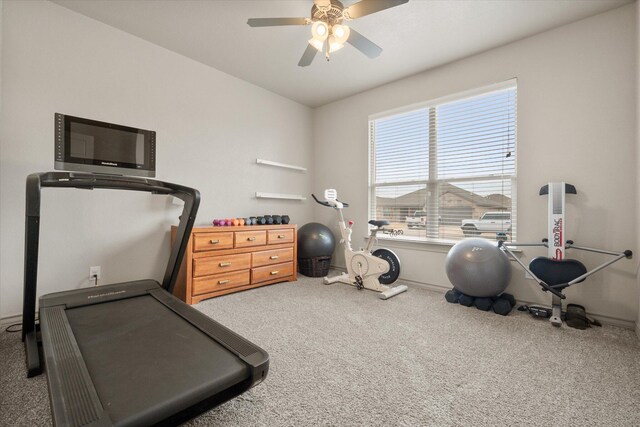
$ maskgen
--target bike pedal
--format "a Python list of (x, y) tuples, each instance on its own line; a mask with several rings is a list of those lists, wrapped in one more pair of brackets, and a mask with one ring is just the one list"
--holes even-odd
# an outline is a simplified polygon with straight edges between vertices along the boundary
[(363, 280), (361, 276), (356, 276), (355, 278), (356, 282), (355, 285), (358, 290), (362, 290), (364, 287)]

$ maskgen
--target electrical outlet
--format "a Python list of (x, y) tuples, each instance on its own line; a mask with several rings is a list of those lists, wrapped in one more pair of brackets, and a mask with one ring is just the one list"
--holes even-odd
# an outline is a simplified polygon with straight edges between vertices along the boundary
[(96, 279), (101, 279), (101, 267), (99, 266), (92, 266), (90, 267), (89, 278), (91, 280), (93, 280), (95, 275), (98, 278)]

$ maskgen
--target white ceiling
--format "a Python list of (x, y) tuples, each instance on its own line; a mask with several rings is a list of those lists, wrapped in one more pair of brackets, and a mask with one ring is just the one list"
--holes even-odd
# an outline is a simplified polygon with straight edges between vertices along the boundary
[[(369, 59), (350, 45), (332, 55), (330, 63), (318, 54), (311, 66), (302, 68), (297, 65), (310, 37), (310, 26), (296, 26), (252, 28), (246, 24), (248, 18), (277, 17), (309, 17), (313, 0), (272, 1), (268, 0), (195, 1), (191, 0), (91, 0), (53, 0), (58, 4), (286, 97), (312, 107), (316, 107), (419, 72), (629, 3), (633, 0), (412, 0), (408, 3), (354, 20), (349, 25), (384, 49), (376, 59)], [(343, 1), (346, 7), (355, 1)]]

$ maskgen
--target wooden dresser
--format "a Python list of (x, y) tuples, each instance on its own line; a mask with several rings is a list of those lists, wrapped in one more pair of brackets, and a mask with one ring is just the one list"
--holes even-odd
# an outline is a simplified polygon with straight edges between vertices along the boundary
[[(194, 304), (206, 299), (226, 294), (284, 281), (295, 281), (297, 276), (297, 226), (293, 224), (279, 225), (193, 228), (173, 294), (189, 304)], [(171, 230), (171, 240), (173, 244), (177, 227), (173, 226)]]

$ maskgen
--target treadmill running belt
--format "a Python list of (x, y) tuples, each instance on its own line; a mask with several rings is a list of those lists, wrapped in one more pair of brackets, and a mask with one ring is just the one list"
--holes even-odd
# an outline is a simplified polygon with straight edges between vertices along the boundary
[(240, 359), (149, 295), (68, 309), (65, 312), (102, 405), (115, 425), (137, 425), (154, 423), (246, 379), (247, 367)]

